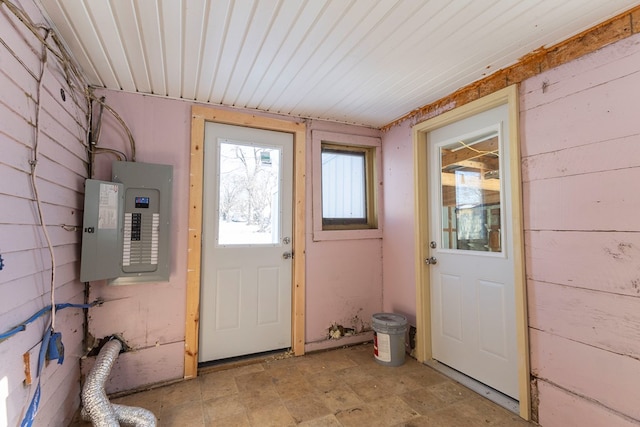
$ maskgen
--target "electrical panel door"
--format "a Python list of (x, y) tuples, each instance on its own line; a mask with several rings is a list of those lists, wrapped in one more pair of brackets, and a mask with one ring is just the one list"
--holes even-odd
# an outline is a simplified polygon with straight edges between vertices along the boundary
[(85, 182), (85, 199), (83, 219), (83, 231), (81, 260), (80, 281), (85, 282), (117, 277), (120, 271), (119, 260), (122, 249), (122, 220), (124, 205), (124, 184), (88, 179)]

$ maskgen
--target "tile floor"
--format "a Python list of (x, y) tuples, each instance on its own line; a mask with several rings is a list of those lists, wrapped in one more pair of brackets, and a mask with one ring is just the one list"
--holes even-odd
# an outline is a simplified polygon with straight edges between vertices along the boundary
[[(486, 426), (533, 426), (514, 414), (409, 357), (401, 367), (388, 367), (375, 362), (371, 343), (297, 357), (271, 357), (254, 363), (227, 368), (219, 367), (202, 372), (198, 378), (114, 399), (114, 403), (143, 407), (152, 411), (157, 416), (159, 427), (248, 426), (398, 426), (463, 427)], [(92, 424), (84, 422), (74, 422), (72, 427), (86, 427)]]

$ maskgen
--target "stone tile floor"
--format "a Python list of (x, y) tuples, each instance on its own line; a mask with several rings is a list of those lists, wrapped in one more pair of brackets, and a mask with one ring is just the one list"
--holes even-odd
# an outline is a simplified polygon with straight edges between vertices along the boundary
[[(408, 357), (403, 365), (398, 367), (383, 366), (375, 361), (371, 343), (297, 357), (272, 357), (249, 364), (218, 367), (201, 371), (198, 378), (113, 399), (113, 403), (143, 407), (152, 411), (158, 419), (158, 426), (166, 427), (253, 426), (406, 426), (455, 427), (498, 426), (533, 426), (517, 416), (432, 369)], [(88, 427), (90, 423), (79, 421), (72, 423), (72, 427)]]

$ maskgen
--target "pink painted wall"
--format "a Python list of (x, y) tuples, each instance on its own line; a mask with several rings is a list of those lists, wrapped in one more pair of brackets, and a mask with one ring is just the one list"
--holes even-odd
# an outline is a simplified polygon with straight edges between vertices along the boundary
[[(91, 282), (90, 287), (90, 299), (101, 298), (107, 301), (101, 308), (91, 310), (89, 320), (89, 331), (97, 340), (118, 333), (134, 351), (122, 354), (118, 359), (107, 384), (108, 392), (130, 390), (145, 385), (158, 383), (182, 377), (184, 372), (184, 345), (186, 302), (186, 271), (188, 212), (191, 105), (184, 102), (155, 97), (98, 90), (97, 96), (105, 96), (107, 102), (126, 122), (136, 141), (136, 161), (173, 165), (173, 186), (171, 252), (171, 273), (169, 282), (118, 286), (109, 286), (104, 282)], [(109, 113), (105, 111), (99, 145), (116, 149), (129, 154), (129, 142), (120, 126)], [(111, 180), (111, 167), (114, 157), (107, 154), (97, 156), (94, 178), (98, 179)], [(86, 374), (93, 364), (94, 358), (88, 358), (82, 362), (82, 372)]]
[[(36, 182), (53, 247), (56, 267), (55, 303), (84, 303), (84, 286), (78, 281), (80, 232), (73, 226), (81, 226), (87, 157), (84, 145), (86, 130), (86, 103), (81, 93), (73, 93), (60, 71), (61, 67), (52, 54), (48, 55), (41, 93), (38, 98), (38, 78), (42, 65), (41, 59), (42, 45), (3, 5), (0, 9), (0, 37), (4, 43), (0, 45), (0, 176), (0, 255), (4, 261), (4, 268), (0, 272), (0, 333), (5, 333), (51, 303), (51, 259), (37, 212), (31, 180), (30, 161), (34, 159), (36, 141), (34, 127), (39, 102), (40, 108)], [(83, 352), (83, 311), (69, 308), (56, 313), (55, 330), (61, 333), (66, 352), (63, 365), (51, 362), (44, 367), (41, 378), (41, 398), (35, 426), (63, 426), (68, 424), (80, 402), (80, 381), (79, 360)], [(29, 386), (24, 383), (23, 353), (31, 353), (34, 381), (40, 342), (51, 319), (49, 313), (27, 326), (25, 330), (0, 342), (0, 426), (18, 426), (36, 389), (35, 383)], [(45, 22), (32, 0), (16, 2), (36, 24)], [(65, 90), (66, 102), (61, 98), (60, 89)], [(67, 231), (62, 228), (62, 223), (72, 227)]]
[(383, 311), (403, 314), (407, 317), (409, 324), (415, 325), (416, 304), (415, 299), (416, 294), (415, 285), (415, 251), (414, 247), (415, 233), (415, 217), (412, 130), (408, 125), (394, 127), (383, 135), (383, 178), (385, 190), (385, 220), (383, 232)]
[[(108, 104), (115, 109), (128, 125), (136, 141), (136, 161), (169, 164), (174, 166), (172, 243), (173, 259), (170, 282), (162, 284), (146, 284), (114, 287), (101, 283), (91, 283), (91, 298), (101, 297), (108, 301), (100, 310), (92, 310), (89, 322), (89, 331), (98, 339), (115, 333), (120, 334), (135, 351), (122, 354), (115, 365), (107, 388), (109, 392), (132, 389), (181, 377), (183, 373), (186, 277), (191, 109), (192, 103), (157, 97), (102, 90), (96, 94), (105, 96)], [(379, 131), (366, 128), (319, 121), (308, 122), (307, 137), (307, 212), (306, 333), (307, 350), (344, 345), (342, 340), (327, 340), (328, 329), (333, 322), (352, 327), (351, 320), (356, 314), (370, 323), (371, 314), (382, 310), (382, 245), (380, 239), (348, 240), (333, 242), (313, 242), (311, 230), (311, 161), (310, 136), (313, 129), (342, 133), (377, 136)], [(129, 143), (120, 127), (113, 118), (105, 114), (100, 145), (127, 152)], [(112, 157), (103, 154), (97, 163), (95, 178), (110, 179)], [(83, 372), (87, 372), (94, 360), (90, 358), (83, 362)]]
[[(638, 214), (640, 194), (635, 188), (640, 179), (640, 126), (636, 105), (640, 95), (640, 36), (636, 35), (526, 81), (521, 86), (521, 133), (526, 265), (532, 375), (535, 379), (534, 392), (539, 400), (537, 415), (542, 426), (596, 425), (627, 426), (640, 424), (640, 412), (637, 402), (640, 380), (640, 247)], [(386, 197), (383, 248), (384, 293), (383, 304), (385, 310), (406, 310), (410, 316), (415, 315), (413, 204), (412, 145), (410, 123), (406, 122), (383, 134)]]
[(373, 338), (368, 334), (353, 339), (327, 340), (328, 328), (334, 323), (357, 329), (364, 327), (370, 330), (372, 314), (382, 311), (382, 239), (327, 240), (313, 241), (313, 221), (312, 196), (314, 191), (322, 191), (312, 187), (312, 176), (315, 172), (312, 166), (311, 131), (322, 131), (376, 137), (380, 135), (379, 131), (366, 128), (313, 120), (309, 122), (307, 128), (307, 201), (306, 242), (307, 248), (306, 337), (306, 351), (340, 346), (347, 342), (367, 340)]
[(637, 117), (637, 100), (640, 96), (640, 36), (635, 35), (580, 59), (527, 80), (521, 87), (521, 133), (526, 255), (531, 349), (531, 367), (538, 391), (540, 423), (544, 426), (589, 425), (627, 425), (640, 423), (640, 410), (637, 402), (640, 380), (640, 224), (637, 212), (640, 205), (640, 194), (635, 188), (640, 179), (640, 122)]

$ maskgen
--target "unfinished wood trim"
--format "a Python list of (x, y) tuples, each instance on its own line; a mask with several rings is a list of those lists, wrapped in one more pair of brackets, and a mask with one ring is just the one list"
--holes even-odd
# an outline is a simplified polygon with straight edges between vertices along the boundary
[(513, 85), (414, 126), (413, 130), (414, 152), (414, 173), (416, 201), (416, 299), (418, 303), (416, 308), (417, 328), (417, 359), (422, 362), (432, 358), (431, 339), (430, 288), (428, 267), (422, 260), (428, 256), (429, 229), (428, 224), (428, 178), (428, 158), (427, 135), (430, 131), (504, 104), (508, 105), (511, 156), (509, 160), (511, 171), (511, 194), (512, 210), (509, 214), (513, 217), (514, 272), (516, 322), (516, 335), (518, 355), (519, 411), (521, 417), (527, 420), (531, 418), (530, 361), (528, 334), (528, 329), (524, 250), (524, 239), (521, 186), (521, 168), (518, 115), (518, 85)]
[(547, 48), (542, 47), (526, 55), (513, 65), (498, 71), (482, 79), (461, 88), (443, 98), (414, 110), (388, 124), (381, 127), (381, 131), (385, 131), (407, 120), (411, 120), (415, 124), (479, 99), (486, 95), (514, 84), (520, 83), (529, 78), (595, 51), (607, 45), (626, 38), (640, 32), (640, 5), (633, 8), (561, 42)]
[(187, 270), (187, 306), (185, 336), (185, 359), (184, 378), (197, 377), (200, 294), (202, 215), (202, 190), (204, 155), (204, 129), (206, 121), (289, 133), (293, 134), (294, 146), (294, 158), (293, 249), (294, 253), (293, 264), (292, 297), (292, 350), (296, 356), (304, 354), (305, 330), (305, 207), (306, 127), (304, 123), (300, 123), (201, 106), (192, 106), (192, 113), (189, 212), (189, 233)]
[(192, 113), (191, 132), (189, 205), (188, 228), (187, 281), (186, 298), (185, 349), (184, 378), (192, 378), (197, 376), (200, 290), (201, 237), (202, 233), (202, 189), (204, 152), (203, 148), (204, 138), (204, 118)]

